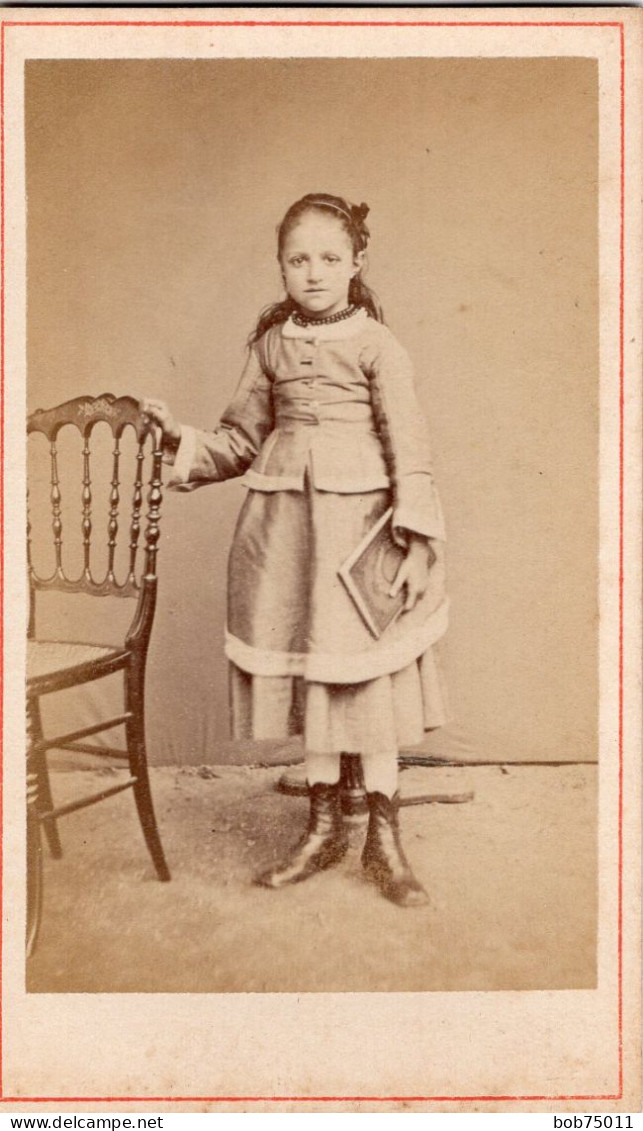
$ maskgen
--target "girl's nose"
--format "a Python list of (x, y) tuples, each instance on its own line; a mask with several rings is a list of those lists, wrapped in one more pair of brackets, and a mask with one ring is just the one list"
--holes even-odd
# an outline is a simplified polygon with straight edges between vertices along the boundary
[(310, 260), (308, 267), (308, 278), (309, 282), (316, 282), (321, 278), (322, 272), (321, 263)]

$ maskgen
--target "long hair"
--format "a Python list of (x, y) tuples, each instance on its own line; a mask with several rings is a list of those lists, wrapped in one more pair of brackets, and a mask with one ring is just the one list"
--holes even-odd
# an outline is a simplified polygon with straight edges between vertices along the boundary
[[(284, 216), (277, 230), (277, 258), (281, 260), (284, 243), (289, 233), (306, 213), (317, 210), (327, 215), (331, 215), (341, 223), (351, 242), (354, 256), (366, 250), (370, 234), (365, 222), (369, 209), (366, 204), (352, 205), (343, 198), (323, 193), (310, 193), (291, 205)], [(270, 305), (260, 313), (257, 324), (249, 338), (249, 345), (255, 344), (270, 327), (284, 323), (297, 308), (297, 304), (289, 295), (284, 300)], [(383, 322), (384, 318), (381, 306), (375, 294), (364, 281), (360, 269), (350, 282), (348, 295), (349, 303), (355, 306), (364, 308), (372, 319)]]

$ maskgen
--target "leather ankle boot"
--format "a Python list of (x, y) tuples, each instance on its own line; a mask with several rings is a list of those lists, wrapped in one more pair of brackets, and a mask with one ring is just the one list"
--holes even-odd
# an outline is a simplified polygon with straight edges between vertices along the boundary
[(329, 785), (325, 783), (317, 783), (309, 787), (310, 811), (308, 827), (291, 860), (282, 868), (262, 874), (255, 880), (257, 884), (275, 889), (307, 879), (317, 872), (331, 867), (342, 859), (348, 849), (348, 835), (343, 822), (341, 803), (340, 783)]
[(392, 800), (378, 792), (368, 793), (369, 821), (366, 841), (362, 856), (362, 863), (368, 875), (378, 886), (385, 897), (400, 906), (405, 907), (425, 906), (429, 901), (426, 891), (415, 877), (405, 856), (400, 840), (398, 812), (399, 808), (399, 793)]

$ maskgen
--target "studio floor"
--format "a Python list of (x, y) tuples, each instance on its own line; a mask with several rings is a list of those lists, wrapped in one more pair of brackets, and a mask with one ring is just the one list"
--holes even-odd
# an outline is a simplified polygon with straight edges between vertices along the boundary
[[(509, 766), (413, 768), (403, 772), (404, 789), (420, 784), (441, 792), (473, 790), (474, 800), (460, 804), (428, 804), (402, 809), (403, 839), (410, 861), (432, 897), (429, 908), (402, 910), (385, 901), (363, 875), (359, 856), (366, 826), (352, 824), (350, 853), (337, 868), (278, 893), (252, 886), (253, 874), (284, 858), (306, 824), (307, 802), (274, 790), (283, 769), (236, 766), (154, 768), (152, 778), (158, 821), (173, 879), (168, 884), (158, 883), (145, 849), (129, 791), (61, 821), (64, 857), (56, 862), (45, 853), (45, 910), (39, 944), (27, 967), (27, 987), (30, 992), (212, 992), (436, 991), (573, 989), (594, 987), (596, 952), (596, 766), (574, 764), (563, 766)], [(55, 800), (66, 801), (80, 790), (105, 787), (108, 775), (118, 779), (119, 770), (60, 771), (53, 774)]]

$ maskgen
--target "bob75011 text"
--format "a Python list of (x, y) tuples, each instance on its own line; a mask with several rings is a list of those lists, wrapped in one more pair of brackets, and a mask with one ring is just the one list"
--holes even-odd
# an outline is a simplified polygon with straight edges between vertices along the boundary
[(593, 1115), (576, 1115), (564, 1117), (554, 1115), (554, 1129), (582, 1129), (596, 1131), (602, 1131), (612, 1129), (616, 1131), (629, 1129), (634, 1127), (631, 1116)]

